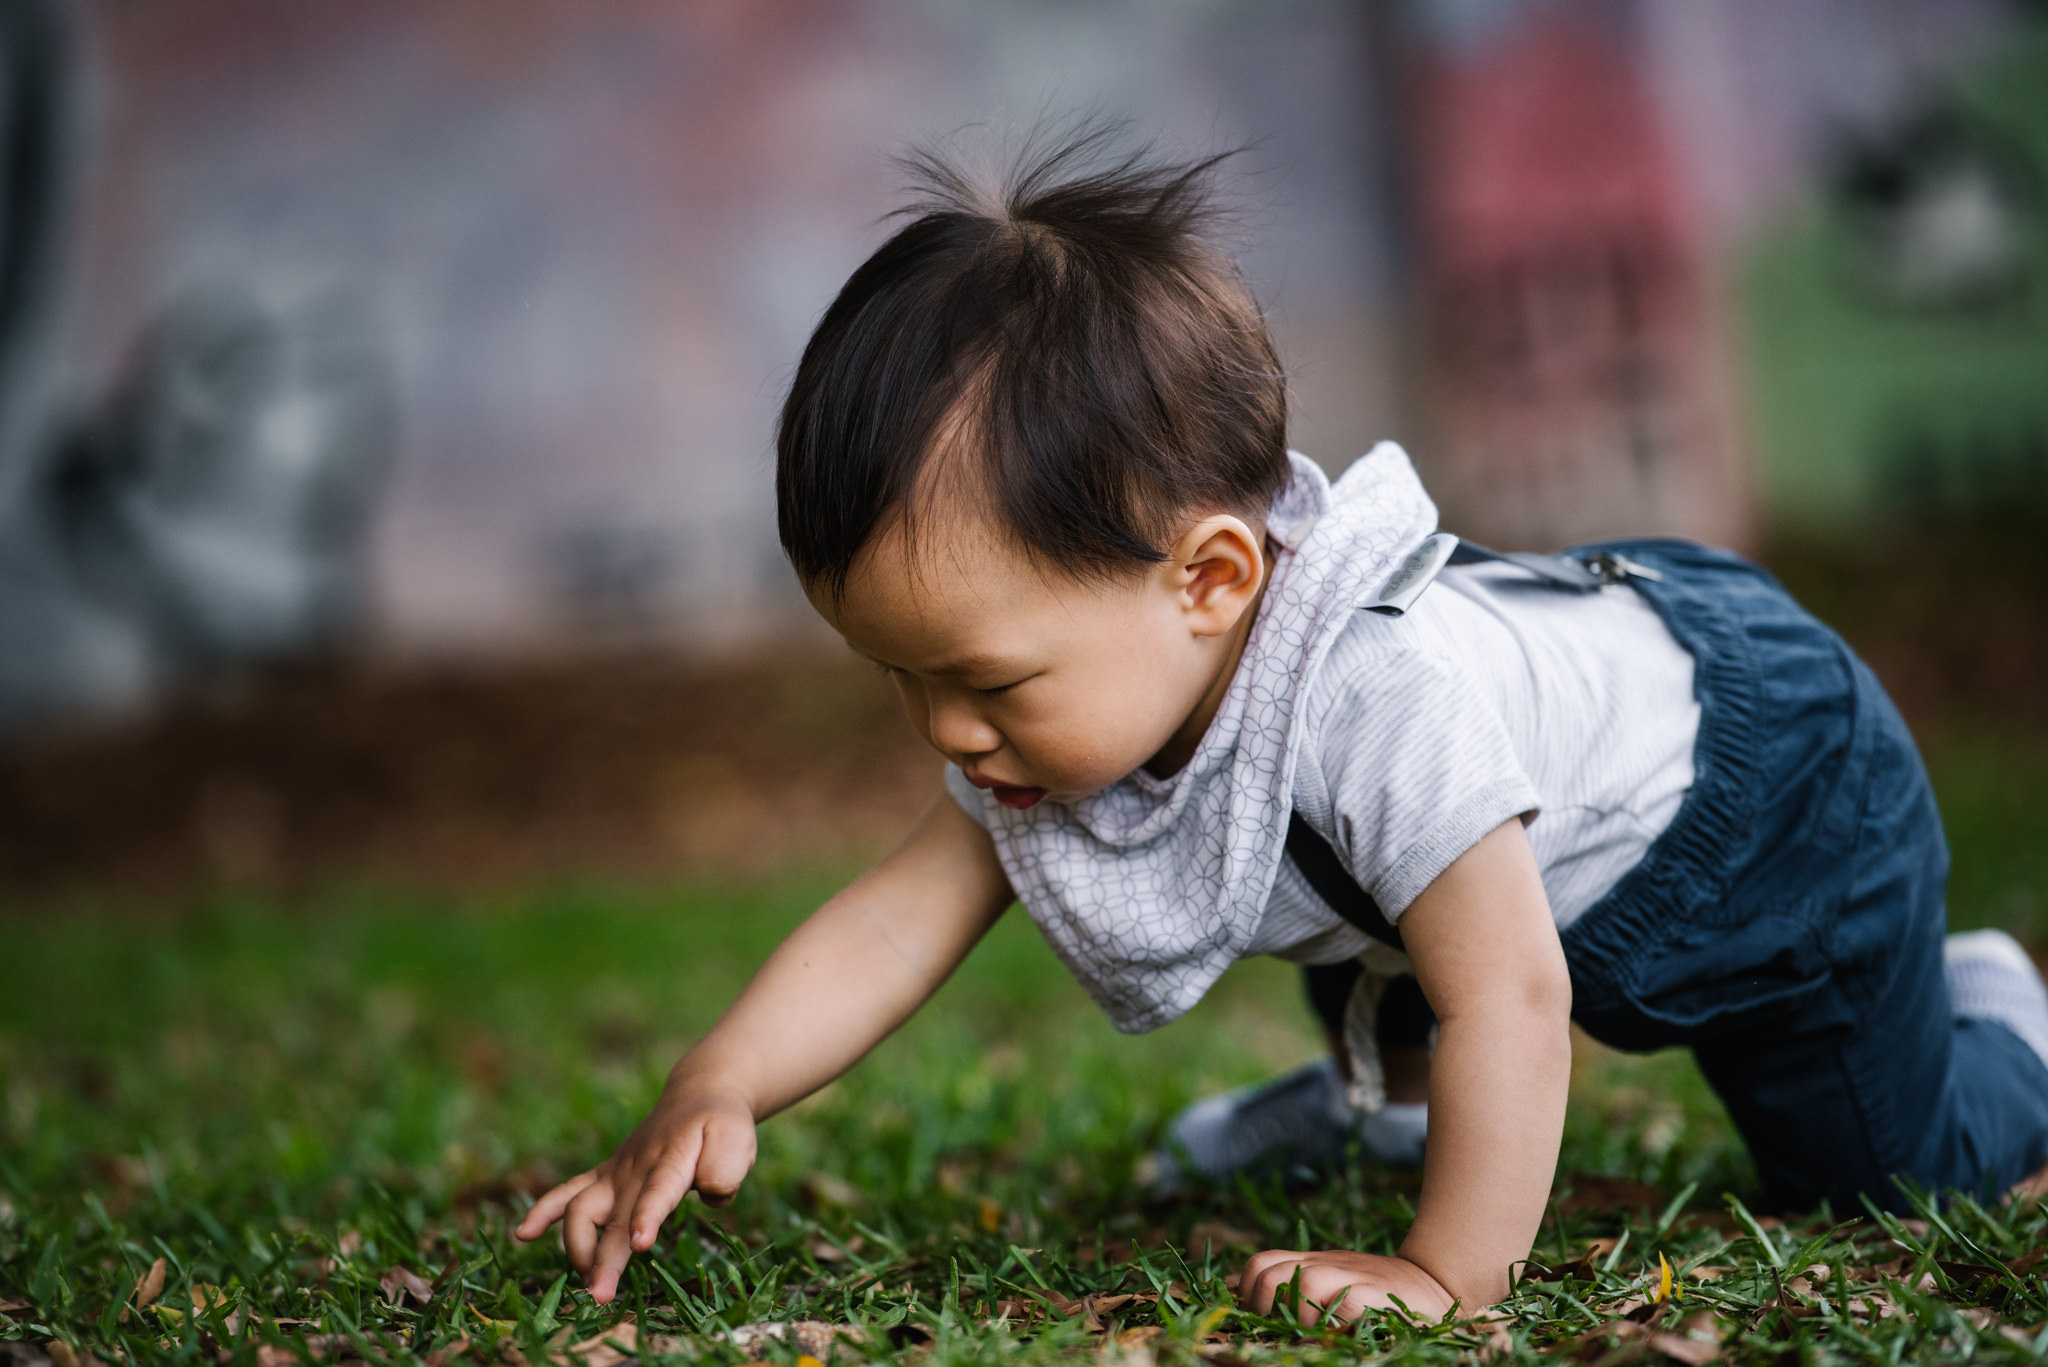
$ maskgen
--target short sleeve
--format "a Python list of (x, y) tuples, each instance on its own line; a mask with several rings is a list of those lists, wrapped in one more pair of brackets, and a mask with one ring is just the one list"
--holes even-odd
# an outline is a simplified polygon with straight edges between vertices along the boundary
[(1363, 617), (1339, 639), (1311, 691), (1303, 764), (1296, 783), (1296, 804), (1304, 818), (1330, 841), (1348, 868), (1390, 919), (1397, 918), (1430, 883), (1479, 839), (1511, 818), (1532, 815), (1540, 805), (1537, 790), (1515, 754), (1502, 718), (1481, 689), (1443, 656), (1407, 638), (1393, 619)]

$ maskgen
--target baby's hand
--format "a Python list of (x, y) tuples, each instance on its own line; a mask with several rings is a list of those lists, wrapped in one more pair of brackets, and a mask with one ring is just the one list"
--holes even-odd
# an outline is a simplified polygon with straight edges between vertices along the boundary
[(728, 1203), (756, 1157), (755, 1117), (746, 1099), (735, 1092), (699, 1085), (671, 1086), (649, 1116), (604, 1162), (543, 1194), (514, 1231), (523, 1242), (537, 1238), (558, 1219), (562, 1221), (564, 1244), (572, 1263), (599, 1304), (611, 1302), (631, 1252), (649, 1250), (664, 1219), (693, 1187), (709, 1205)]
[(1302, 1325), (1313, 1325), (1327, 1312), (1340, 1320), (1352, 1320), (1365, 1308), (1392, 1308), (1396, 1298), (1406, 1307), (1412, 1319), (1425, 1323), (1437, 1323), (1451, 1308), (1455, 1299), (1433, 1276), (1418, 1265), (1401, 1258), (1338, 1250), (1311, 1252), (1268, 1250), (1251, 1257), (1239, 1278), (1238, 1299), (1259, 1313), (1270, 1314), (1299, 1269), (1301, 1297), (1295, 1311)]

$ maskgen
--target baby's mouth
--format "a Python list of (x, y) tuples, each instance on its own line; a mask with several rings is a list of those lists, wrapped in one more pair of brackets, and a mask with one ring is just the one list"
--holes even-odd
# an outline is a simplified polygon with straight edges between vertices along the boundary
[(1025, 810), (1035, 806), (1044, 798), (1047, 790), (1037, 787), (1024, 787), (997, 784), (992, 786), (991, 791), (996, 800), (1005, 807), (1018, 810)]

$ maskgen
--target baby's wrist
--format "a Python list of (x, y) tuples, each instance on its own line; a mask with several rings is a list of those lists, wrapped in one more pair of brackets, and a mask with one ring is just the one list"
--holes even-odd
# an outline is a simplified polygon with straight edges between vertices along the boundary
[(1412, 1238), (1400, 1248), (1397, 1255), (1434, 1281), (1442, 1290), (1447, 1300), (1456, 1303), (1460, 1317), (1476, 1315), (1506, 1297), (1511, 1289), (1505, 1270), (1494, 1271), (1428, 1248), (1416, 1248)]
[(751, 1119), (759, 1115), (753, 1093), (728, 1069), (708, 1066), (687, 1056), (670, 1071), (657, 1109), (679, 1108), (694, 1111), (740, 1109)]

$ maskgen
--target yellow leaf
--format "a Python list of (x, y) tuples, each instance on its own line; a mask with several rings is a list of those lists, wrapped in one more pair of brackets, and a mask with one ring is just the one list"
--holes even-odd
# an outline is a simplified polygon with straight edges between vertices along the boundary
[(995, 1233), (1000, 1227), (1003, 1212), (1000, 1206), (992, 1200), (983, 1197), (980, 1203), (978, 1212), (980, 1225), (987, 1233)]
[(796, 1361), (796, 1367), (824, 1367), (823, 1363), (817, 1358), (809, 1354), (801, 1354)]
[(1657, 1291), (1653, 1299), (1653, 1303), (1661, 1303), (1673, 1294), (1673, 1275), (1672, 1270), (1664, 1255), (1660, 1252), (1659, 1257), (1660, 1273)]

